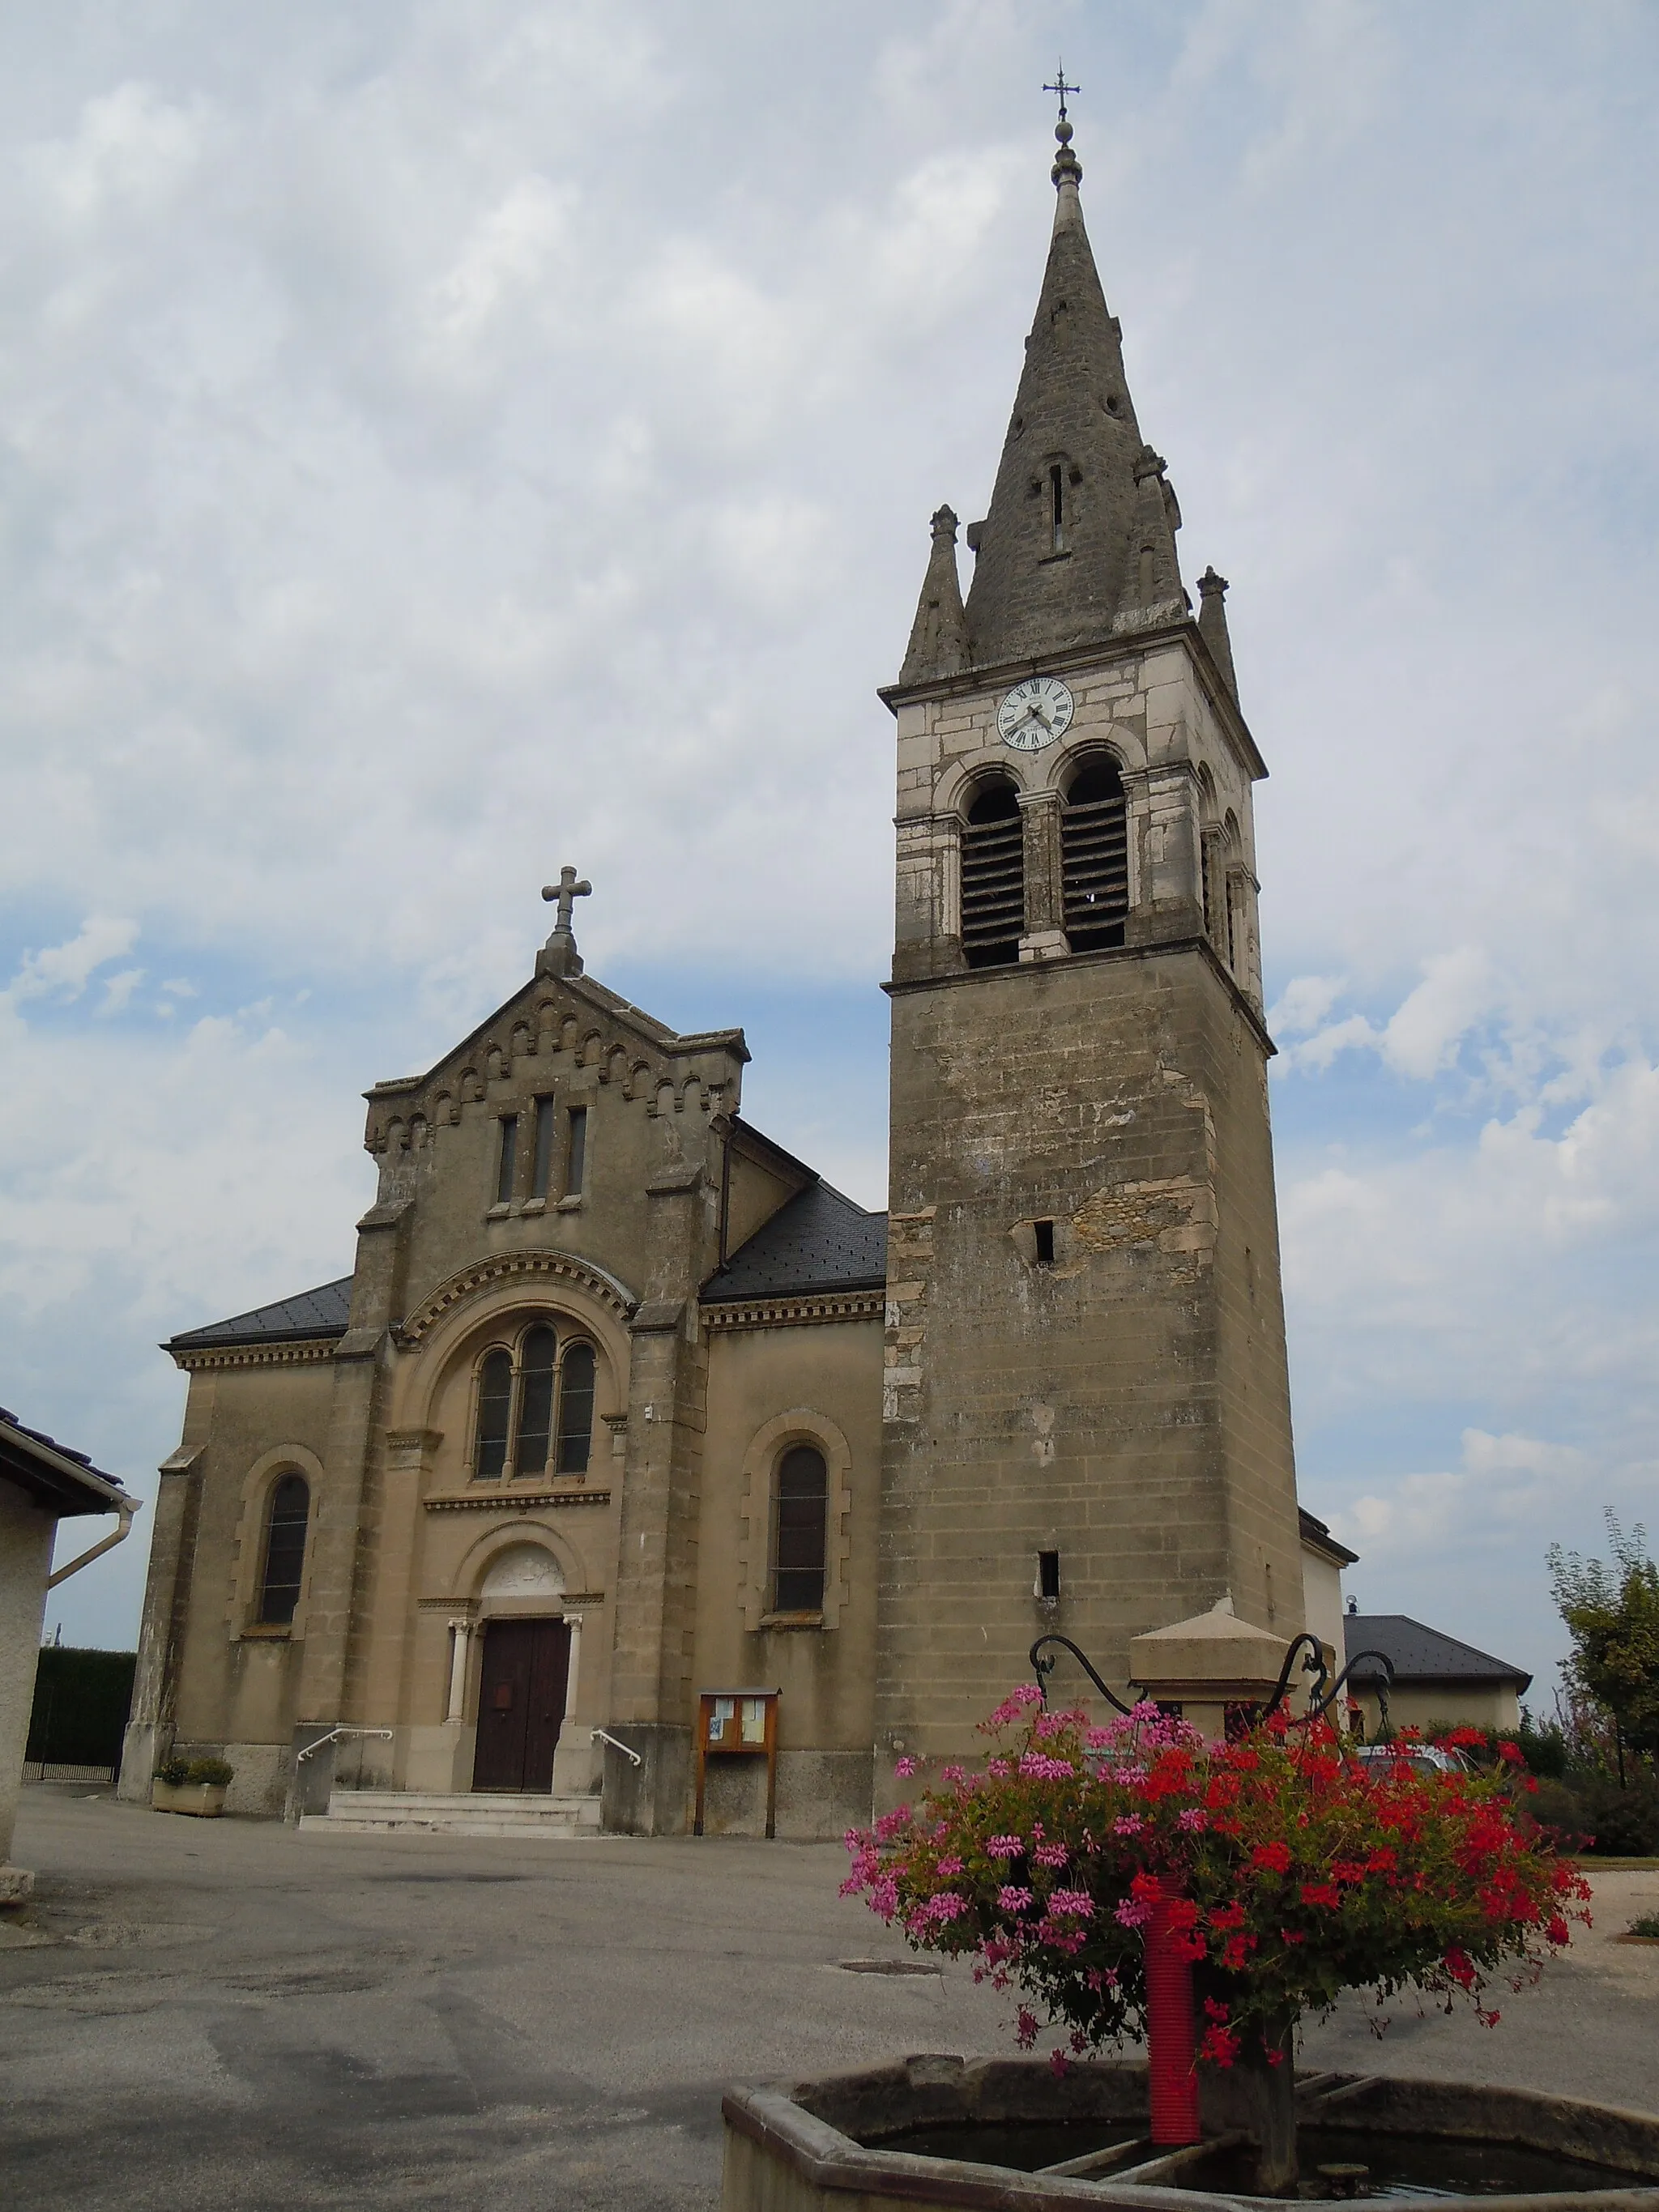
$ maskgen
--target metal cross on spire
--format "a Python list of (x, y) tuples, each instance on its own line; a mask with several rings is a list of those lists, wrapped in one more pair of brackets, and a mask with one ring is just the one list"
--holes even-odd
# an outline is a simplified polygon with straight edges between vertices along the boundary
[(1042, 89), (1057, 94), (1059, 100), (1059, 118), (1062, 122), (1067, 118), (1066, 94), (1078, 93), (1082, 88), (1078, 84), (1068, 82), (1065, 76), (1062, 60), (1057, 69), (1056, 82), (1044, 84)]
[(559, 884), (543, 886), (542, 896), (544, 901), (557, 901), (556, 927), (561, 932), (568, 933), (572, 930), (574, 898), (592, 894), (592, 884), (585, 879), (579, 879), (575, 869), (568, 865), (562, 868)]

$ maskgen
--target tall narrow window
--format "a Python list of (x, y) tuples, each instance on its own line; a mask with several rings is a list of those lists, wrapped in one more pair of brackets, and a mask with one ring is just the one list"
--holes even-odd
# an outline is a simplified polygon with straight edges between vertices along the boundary
[(556, 1471), (561, 1474), (582, 1474), (587, 1471), (590, 1459), (595, 1389), (595, 1355), (591, 1346), (579, 1342), (570, 1345), (563, 1360), (561, 1380)]
[(513, 1362), (507, 1350), (492, 1350), (483, 1361), (480, 1374), (474, 1473), (477, 1479), (500, 1478), (505, 1471), (512, 1407)]
[(1212, 942), (1219, 942), (1222, 933), (1219, 908), (1220, 842), (1218, 831), (1206, 829), (1201, 833), (1200, 840), (1202, 908), (1205, 928)]
[(1016, 790), (1012, 784), (1000, 780), (981, 791), (971, 805), (962, 836), (962, 942), (969, 967), (1016, 963), (1024, 926), (1024, 888), (1023, 827)]
[(543, 1097), (536, 1103), (535, 1140), (532, 1175), (532, 1197), (544, 1200), (550, 1194), (556, 1124), (556, 1109), (554, 1099)]
[(1052, 542), (1052, 550), (1058, 552), (1065, 549), (1065, 503), (1064, 477), (1061, 465), (1054, 464), (1049, 470)]
[(514, 1196), (515, 1182), (518, 1122), (516, 1115), (508, 1115), (501, 1118), (495, 1200), (496, 1204), (509, 1204)]
[(520, 1403), (513, 1468), (517, 1477), (542, 1475), (546, 1468), (552, 1430), (556, 1339), (552, 1328), (542, 1326), (532, 1328), (524, 1338), (520, 1358)]
[(583, 1188), (585, 1170), (586, 1137), (587, 1111), (586, 1108), (575, 1108), (569, 1110), (566, 1161), (565, 1194), (570, 1196), (580, 1195)]
[(774, 1605), (778, 1612), (821, 1611), (825, 1580), (826, 1548), (827, 1468), (823, 1454), (813, 1447), (797, 1445), (785, 1453), (778, 1467)]
[(1061, 816), (1061, 839), (1064, 925), (1073, 951), (1122, 945), (1128, 901), (1127, 806), (1119, 770), (1109, 760), (1086, 761), (1069, 787)]
[(308, 1485), (301, 1475), (291, 1473), (283, 1475), (273, 1487), (268, 1509), (258, 1619), (263, 1625), (291, 1626), (301, 1590), (307, 1528), (309, 1498)]

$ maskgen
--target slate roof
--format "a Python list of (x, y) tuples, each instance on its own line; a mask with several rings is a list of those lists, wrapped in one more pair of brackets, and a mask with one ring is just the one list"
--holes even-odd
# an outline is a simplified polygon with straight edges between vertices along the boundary
[(48, 1434), (27, 1427), (9, 1411), (0, 1407), (0, 1472), (61, 1518), (86, 1514), (106, 1514), (130, 1502), (118, 1480), (94, 1467), (88, 1455), (58, 1443)]
[(353, 1278), (349, 1275), (314, 1289), (233, 1317), (175, 1335), (161, 1347), (170, 1352), (341, 1336), (346, 1330)]
[[(1370, 1647), (1381, 1651), (1394, 1663), (1395, 1685), (1512, 1683), (1518, 1692), (1527, 1691), (1533, 1679), (1529, 1673), (1406, 1616), (1388, 1614), (1370, 1615), (1350, 1613), (1345, 1619), (1345, 1640), (1351, 1654)], [(1352, 1680), (1376, 1680), (1377, 1672), (1361, 1662), (1353, 1670)]]
[(885, 1213), (869, 1213), (828, 1184), (817, 1181), (784, 1204), (702, 1288), (701, 1303), (716, 1304), (804, 1293), (882, 1287), (885, 1284), (887, 1221)]

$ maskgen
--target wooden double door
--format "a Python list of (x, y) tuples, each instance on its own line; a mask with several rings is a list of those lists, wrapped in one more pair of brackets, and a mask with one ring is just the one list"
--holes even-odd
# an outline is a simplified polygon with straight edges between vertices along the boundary
[(473, 1790), (541, 1792), (550, 1790), (555, 1751), (565, 1709), (571, 1633), (563, 1620), (490, 1620), (484, 1628)]

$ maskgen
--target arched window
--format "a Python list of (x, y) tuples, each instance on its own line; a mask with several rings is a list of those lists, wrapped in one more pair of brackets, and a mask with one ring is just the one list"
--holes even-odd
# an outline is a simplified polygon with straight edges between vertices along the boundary
[(592, 1346), (579, 1341), (569, 1346), (563, 1360), (561, 1379), (556, 1471), (561, 1474), (586, 1474), (589, 1464), (595, 1392), (596, 1357)]
[(827, 1465), (823, 1453), (813, 1446), (796, 1445), (785, 1451), (779, 1463), (776, 1478), (774, 1609), (779, 1612), (822, 1611), (826, 1563)]
[(480, 1479), (499, 1479), (505, 1471), (511, 1419), (514, 1376), (511, 1354), (499, 1348), (488, 1353), (480, 1370), (474, 1474)]
[(1120, 773), (1115, 763), (1098, 757), (1085, 761), (1067, 790), (1060, 817), (1064, 926), (1073, 951), (1122, 945), (1128, 902), (1127, 805)]
[(519, 1413), (514, 1456), (514, 1469), (515, 1476), (540, 1475), (545, 1471), (552, 1432), (556, 1341), (553, 1328), (538, 1325), (527, 1332), (521, 1347)]
[(962, 836), (961, 879), (962, 941), (968, 964), (973, 968), (1017, 963), (1024, 925), (1024, 880), (1022, 822), (1015, 786), (1000, 779), (980, 789), (970, 805)]
[(292, 1623), (301, 1590), (308, 1522), (309, 1489), (305, 1479), (295, 1472), (282, 1475), (271, 1491), (266, 1520), (264, 1567), (258, 1613), (259, 1623), (287, 1626)]

